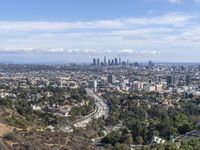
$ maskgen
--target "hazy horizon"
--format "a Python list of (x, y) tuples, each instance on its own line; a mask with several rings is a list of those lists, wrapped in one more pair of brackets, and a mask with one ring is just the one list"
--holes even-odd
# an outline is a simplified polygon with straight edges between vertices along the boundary
[(199, 62), (200, 54), (200, 0), (143, 0), (139, 1), (127, 0), (120, 1), (110, 0), (108, 1), (104, 0), (100, 1), (86, 0), (82, 2), (79, 0), (71, 0), (67, 1), (63, 0), (56, 1), (42, 0), (29, 0), (31, 1), (22, 0), (14, 1), (12, 0), (2, 1), (0, 8), (0, 62), (25, 63), (78, 63), (90, 63), (93, 57), (97, 57), (101, 58), (104, 56), (111, 58), (120, 57), (134, 61), (143, 62), (150, 60), (157, 62)]

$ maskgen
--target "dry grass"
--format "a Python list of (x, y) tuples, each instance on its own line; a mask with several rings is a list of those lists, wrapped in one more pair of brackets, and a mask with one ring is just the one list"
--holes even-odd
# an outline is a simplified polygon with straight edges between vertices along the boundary
[(13, 131), (13, 127), (8, 126), (0, 123), (0, 137), (2, 137), (6, 134)]

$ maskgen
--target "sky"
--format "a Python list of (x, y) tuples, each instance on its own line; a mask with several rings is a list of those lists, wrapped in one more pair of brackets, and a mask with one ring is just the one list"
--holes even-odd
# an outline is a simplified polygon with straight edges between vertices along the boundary
[(132, 61), (145, 62), (149, 60), (156, 62), (200, 62), (200, 0), (0, 0), (0, 63), (67, 63), (71, 62), (80, 63), (86, 63), (91, 62), (93, 57), (104, 59), (103, 56), (107, 56), (107, 58), (122, 57), (122, 59), (129, 59)]

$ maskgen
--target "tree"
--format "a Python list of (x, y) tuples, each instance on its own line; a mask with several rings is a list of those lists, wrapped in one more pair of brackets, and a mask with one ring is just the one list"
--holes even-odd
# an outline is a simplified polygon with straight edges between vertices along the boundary
[(125, 143), (128, 145), (132, 144), (133, 140), (132, 133), (131, 135), (130, 133), (126, 135), (125, 138)]
[[(152, 146), (151, 144), (150, 150), (160, 150), (165, 150), (165, 149), (164, 145), (160, 144), (153, 144)], [(146, 149), (147, 150), (149, 150), (149, 149), (150, 148)]]
[(184, 124), (178, 128), (178, 130), (180, 134), (184, 134), (192, 130), (193, 126), (191, 124), (187, 123), (188, 124)]
[(120, 142), (121, 138), (121, 132), (119, 131), (112, 131), (112, 132), (102, 139), (102, 142), (107, 144), (111, 143), (110, 144), (114, 145), (119, 142)]
[(177, 148), (175, 143), (168, 143), (165, 148), (165, 150), (178, 150), (178, 148)]
[(153, 135), (158, 137), (159, 135), (159, 131), (158, 130), (154, 130), (153, 133)]
[(115, 150), (130, 150), (129, 146), (125, 144), (118, 144), (115, 146)]
[(143, 140), (142, 136), (137, 136), (135, 140), (136, 143), (139, 144), (143, 144), (144, 141)]
[(111, 144), (107, 144), (103, 147), (107, 150), (114, 150), (114, 148)]

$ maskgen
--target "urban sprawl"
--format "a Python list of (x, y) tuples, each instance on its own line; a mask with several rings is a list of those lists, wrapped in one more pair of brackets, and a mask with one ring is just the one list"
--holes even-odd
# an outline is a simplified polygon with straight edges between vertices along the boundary
[[(132, 62), (126, 59), (119, 58), (109, 59), (105, 57), (102, 60), (94, 57), (90, 64), (46, 65), (0, 64), (0, 102), (1, 118), (0, 123), (1, 127), (7, 126), (11, 129), (13, 134), (19, 138), (23, 136), (25, 140), (24, 143), (15, 139), (15, 144), (19, 149), (29, 142), (31, 143), (29, 136), (42, 137), (41, 134), (45, 137), (56, 137), (60, 139), (61, 144), (53, 144), (46, 139), (47, 143), (43, 145), (46, 149), (51, 148), (55, 145), (55, 149), (65, 148), (72, 149), (79, 149), (83, 147), (91, 149), (146, 149), (174, 147), (175, 149), (184, 148), (191, 145), (191, 139), (194, 145), (198, 148), (198, 142), (200, 134), (200, 64), (179, 63), (175, 64), (165, 63), (155, 63), (151, 61), (144, 63)], [(61, 141), (65, 136), (69, 137), (70, 145), (66, 144), (66, 139)], [(7, 135), (3, 139), (3, 141), (14, 140)], [(7, 145), (9, 148), (13, 145)]]

